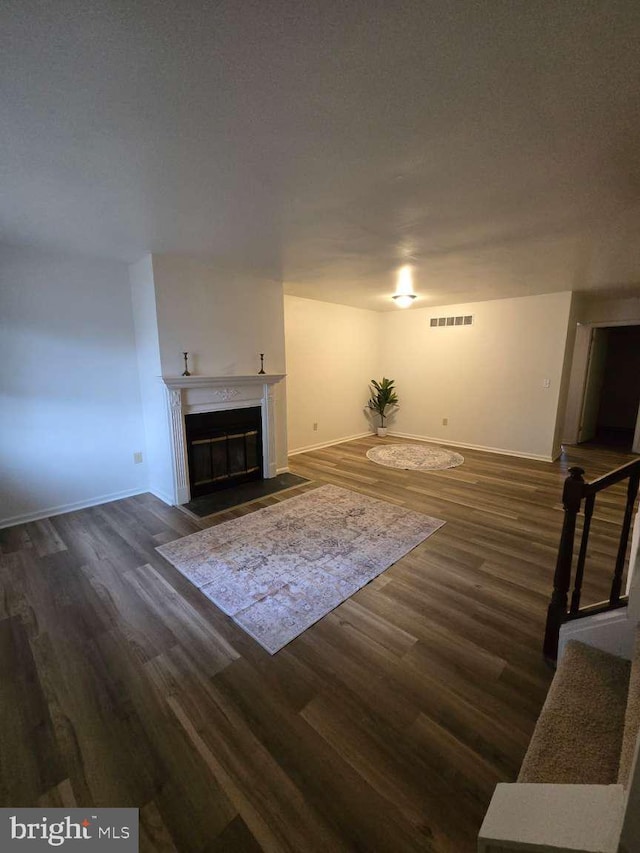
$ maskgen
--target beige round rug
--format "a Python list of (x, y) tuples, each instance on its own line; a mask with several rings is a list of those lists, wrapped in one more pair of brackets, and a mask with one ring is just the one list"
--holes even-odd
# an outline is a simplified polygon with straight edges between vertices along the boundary
[(464, 461), (464, 457), (460, 454), (435, 446), (427, 446), (411, 444), (388, 444), (371, 448), (366, 455), (371, 461), (384, 466), (393, 468), (417, 470), (434, 470), (452, 468), (461, 465)]

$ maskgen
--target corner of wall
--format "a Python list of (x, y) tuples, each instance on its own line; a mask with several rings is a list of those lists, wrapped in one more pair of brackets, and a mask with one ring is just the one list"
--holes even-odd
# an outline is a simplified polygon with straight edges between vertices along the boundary
[(576, 293), (568, 292), (569, 300), (564, 352), (557, 407), (556, 418), (551, 455), (554, 460), (561, 454), (563, 436), (567, 419), (569, 393), (571, 384), (572, 366), (576, 339), (578, 318), (582, 307), (582, 300)]
[(370, 432), (365, 409), (371, 377), (380, 377), (380, 312), (323, 301), (285, 295), (285, 332), (286, 344), (289, 453), (293, 453), (338, 443)]
[(145, 434), (145, 453), (148, 490), (168, 503), (167, 497), (173, 493), (173, 476), (170, 465), (170, 440), (164, 388), (160, 382), (161, 368), (154, 272), (152, 255), (148, 254), (129, 267), (135, 336), (138, 375), (142, 405)]

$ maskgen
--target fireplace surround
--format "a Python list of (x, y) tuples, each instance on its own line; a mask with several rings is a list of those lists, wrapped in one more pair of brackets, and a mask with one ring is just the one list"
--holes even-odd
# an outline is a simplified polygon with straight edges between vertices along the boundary
[(262, 427), (262, 445), (261, 462), (262, 476), (266, 479), (275, 477), (277, 473), (276, 457), (274, 397), (274, 386), (284, 378), (284, 374), (269, 374), (260, 376), (215, 376), (161, 377), (166, 387), (173, 475), (173, 503), (177, 505), (189, 502), (192, 496), (189, 474), (185, 420), (187, 415), (200, 413), (230, 411), (237, 409), (259, 407)]

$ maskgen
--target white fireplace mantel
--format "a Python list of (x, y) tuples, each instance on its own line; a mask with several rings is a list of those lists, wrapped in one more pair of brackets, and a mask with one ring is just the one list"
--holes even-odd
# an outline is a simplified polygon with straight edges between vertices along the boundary
[(285, 374), (257, 374), (238, 376), (161, 376), (167, 392), (173, 470), (174, 504), (186, 504), (190, 499), (185, 424), (185, 416), (189, 414), (260, 406), (262, 419), (263, 473), (264, 478), (274, 478), (277, 472), (276, 455), (276, 436), (273, 392), (275, 384), (284, 378)]

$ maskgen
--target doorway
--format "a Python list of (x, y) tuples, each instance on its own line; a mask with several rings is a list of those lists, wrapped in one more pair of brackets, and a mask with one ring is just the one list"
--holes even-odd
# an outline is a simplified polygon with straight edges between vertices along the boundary
[(640, 452), (640, 325), (627, 325), (623, 326), (592, 327), (589, 345), (584, 393), (578, 435), (578, 443), (590, 442), (624, 451)]

